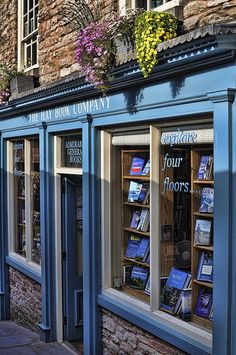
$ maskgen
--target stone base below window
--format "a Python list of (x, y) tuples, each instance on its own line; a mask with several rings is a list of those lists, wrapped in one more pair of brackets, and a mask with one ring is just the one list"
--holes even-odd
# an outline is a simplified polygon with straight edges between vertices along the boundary
[(27, 328), (39, 333), (39, 329), (38, 325), (41, 321), (42, 308), (41, 291), (41, 285), (11, 267), (9, 269), (9, 276), (10, 298), (10, 316), (12, 321), (13, 319), (17, 323)]
[(102, 335), (103, 353), (104, 355), (119, 354), (139, 355), (146, 354), (159, 354), (178, 355), (182, 355), (186, 354), (186, 353), (173, 346), (162, 340), (141, 329), (121, 318), (108, 311), (103, 308), (102, 311)]
[(102, 333), (103, 353), (104, 355), (119, 354), (141, 355), (144, 354), (159, 354), (178, 355), (182, 355), (186, 354), (186, 353), (177, 348), (141, 329), (123, 319), (104, 309), (102, 309)]

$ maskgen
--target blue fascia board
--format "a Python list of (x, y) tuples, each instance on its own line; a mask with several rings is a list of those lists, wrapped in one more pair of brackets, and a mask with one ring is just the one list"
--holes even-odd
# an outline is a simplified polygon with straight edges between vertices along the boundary
[(24, 274), (38, 283), (41, 284), (42, 280), (41, 279), (41, 273), (36, 272), (38, 271), (31, 270), (33, 269), (29, 266), (28, 268), (27, 265), (15, 259), (10, 256), (7, 256), (6, 259), (6, 263), (18, 271)]
[(102, 294), (98, 295), (98, 304), (102, 307), (121, 317), (126, 320), (139, 327), (167, 342), (187, 352), (192, 355), (207, 355), (212, 354), (212, 348), (208, 347), (192, 338), (188, 337), (181, 332), (176, 331), (172, 328), (165, 325), (159, 321), (155, 320), (145, 312), (141, 310), (137, 310), (137, 307), (132, 308), (130, 305), (128, 306), (114, 299)]
[[(177, 58), (174, 62), (164, 64), (160, 64), (148, 78), (144, 79), (139, 69), (137, 64), (128, 63), (122, 68), (114, 72), (115, 77), (110, 86), (110, 93), (129, 87), (131, 85), (143, 85), (153, 81), (155, 82), (165, 79), (169, 80), (175, 76), (185, 73), (207, 69), (218, 66), (223, 63), (233, 61), (233, 54), (231, 50), (219, 49), (217, 47), (207, 52), (203, 50), (200, 54), (186, 55), (185, 54), (181, 60)], [(4, 116), (8, 118), (19, 113), (28, 111), (37, 110), (43, 106), (46, 108), (63, 102), (70, 102), (78, 100), (78, 94), (81, 101), (86, 97), (92, 97), (102, 93), (97, 90), (90, 84), (83, 82), (82, 84), (81, 80), (76, 80), (56, 86), (47, 90), (42, 91), (18, 100), (12, 102), (12, 105), (0, 110), (0, 119)], [(165, 60), (168, 60), (168, 50), (165, 54), (166, 56)], [(189, 44), (190, 47), (194, 45), (193, 44)]]
[(19, 137), (23, 137), (37, 135), (39, 134), (39, 132), (38, 128), (34, 127), (26, 127), (22, 128), (22, 126), (18, 127), (14, 127), (16, 128), (14, 130), (11, 126), (11, 129), (10, 127), (8, 132), (8, 130), (4, 131), (2, 131), (2, 137), (3, 139), (7, 139)]

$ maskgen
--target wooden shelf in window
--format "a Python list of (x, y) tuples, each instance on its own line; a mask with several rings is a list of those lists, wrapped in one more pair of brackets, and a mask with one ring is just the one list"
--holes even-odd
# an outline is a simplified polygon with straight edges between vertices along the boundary
[(150, 235), (150, 233), (148, 232), (144, 232), (136, 229), (130, 228), (124, 228), (125, 231), (132, 233), (134, 233), (149, 237)]
[(194, 211), (193, 215), (201, 217), (209, 217), (213, 218), (214, 216), (214, 214), (210, 213), (195, 212)]
[(136, 180), (149, 181), (150, 179), (150, 177), (149, 176), (145, 176), (144, 174), (144, 176), (138, 175), (127, 175), (123, 176), (123, 179)]
[(199, 281), (195, 279), (194, 278), (193, 282), (198, 285), (201, 286), (211, 288), (213, 288), (213, 283), (207, 282)]
[(124, 202), (124, 205), (137, 207), (144, 208), (150, 208), (150, 205), (148, 204), (143, 204), (132, 202)]
[(122, 288), (122, 290), (135, 297), (142, 300), (147, 303), (151, 302), (150, 301), (150, 296), (146, 294), (145, 294), (143, 290), (134, 289), (128, 286), (126, 286)]
[(124, 260), (130, 262), (134, 263), (138, 265), (143, 266), (147, 268), (150, 268), (150, 265), (146, 263), (139, 261), (135, 259), (127, 258), (125, 256)]
[(200, 245), (194, 245), (195, 248), (200, 249), (206, 250), (209, 251), (213, 251), (214, 249), (213, 250), (213, 245), (208, 246)]
[(21, 200), (25, 200), (25, 197), (18, 196), (17, 199)]
[(194, 314), (193, 313), (192, 318), (193, 322), (201, 326), (210, 330), (212, 329), (212, 321), (211, 321), (207, 318), (200, 317)]
[(212, 180), (194, 180), (193, 182), (194, 184), (205, 185), (214, 185), (214, 181)]

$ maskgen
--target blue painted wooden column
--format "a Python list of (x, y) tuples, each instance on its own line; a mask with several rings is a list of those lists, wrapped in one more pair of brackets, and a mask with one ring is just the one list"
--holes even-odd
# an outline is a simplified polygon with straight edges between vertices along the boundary
[[(232, 291), (231, 314), (231, 350), (230, 354), (236, 354), (236, 98), (232, 107), (232, 202), (231, 206), (233, 219), (232, 220), (232, 256), (233, 254), (232, 263)], [(235, 91), (235, 99), (236, 97), (236, 89)]]
[(40, 217), (41, 239), (41, 275), (42, 285), (41, 283), (42, 291), (42, 320), (39, 325), (40, 329), (40, 337), (42, 341), (47, 342), (55, 340), (55, 335), (52, 328), (55, 322), (53, 319), (53, 308), (55, 305), (55, 297), (53, 293), (54, 271), (53, 264), (55, 259), (54, 257), (52, 244), (53, 242), (52, 233), (50, 233), (50, 214), (51, 214), (49, 189), (50, 177), (49, 155), (51, 151), (48, 138), (46, 123), (42, 122), (38, 127), (39, 128), (40, 150)]
[(96, 187), (96, 177), (95, 168), (97, 161), (94, 153), (96, 150), (96, 142), (95, 131), (91, 128), (92, 118), (89, 114), (82, 122), (83, 148), (83, 267), (84, 275), (83, 279), (84, 321), (84, 355), (95, 355), (99, 354), (98, 341), (97, 304), (97, 284), (99, 276), (99, 268), (97, 262), (99, 255), (96, 254), (95, 246), (96, 238), (95, 230), (97, 227), (99, 215), (96, 195), (95, 191)]
[(7, 235), (6, 224), (3, 222), (7, 220), (7, 213), (6, 204), (3, 202), (6, 201), (6, 188), (5, 190), (6, 182), (6, 174), (4, 154), (4, 147), (3, 140), (0, 133), (1, 144), (0, 145), (0, 164), (1, 168), (0, 183), (0, 199), (1, 217), (0, 222), (1, 220), (0, 243), (0, 320), (9, 319), (9, 293), (8, 286), (8, 270), (7, 266), (5, 262), (5, 257), (7, 254), (7, 241), (6, 237)]
[(232, 209), (232, 105), (235, 93), (231, 90), (224, 90), (226, 91), (215, 92), (207, 94), (209, 98), (213, 103), (214, 127), (214, 179), (215, 183), (214, 194), (214, 280), (213, 297), (214, 301), (213, 342), (213, 355), (231, 354), (231, 309), (232, 305), (236, 301), (232, 297), (232, 261), (236, 256), (232, 254), (232, 222), (235, 218), (235, 214)]

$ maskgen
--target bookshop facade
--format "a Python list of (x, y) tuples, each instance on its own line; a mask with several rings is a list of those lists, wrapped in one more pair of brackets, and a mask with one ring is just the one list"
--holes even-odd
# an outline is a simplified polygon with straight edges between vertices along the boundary
[[(231, 50), (235, 44), (235, 38), (223, 34), (219, 36), (206, 34), (201, 38), (177, 45), (173, 48), (165, 48), (158, 70), (145, 80), (134, 62), (127, 64), (116, 73), (108, 96), (102, 96), (80, 78), (21, 97), (0, 110), (1, 126), (1, 302), (1, 319), (12, 318), (17, 320), (17, 311), (24, 300), (27, 305), (29, 315), (21, 311), (23, 324), (38, 324), (43, 341), (64, 340), (69, 341), (83, 339), (84, 354), (117, 353), (121, 350), (129, 354), (148, 351), (222, 355), (235, 353), (235, 310), (236, 304), (235, 269), (236, 251), (235, 235), (236, 187), (235, 161), (236, 144), (234, 132), (236, 128), (235, 83), (236, 64), (234, 54)], [(33, 290), (33, 298), (28, 294), (28, 290)]]

